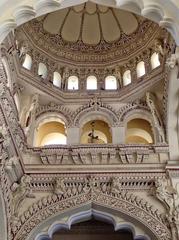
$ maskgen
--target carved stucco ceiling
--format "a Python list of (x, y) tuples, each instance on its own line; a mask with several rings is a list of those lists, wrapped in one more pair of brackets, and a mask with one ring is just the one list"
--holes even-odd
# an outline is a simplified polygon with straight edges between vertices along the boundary
[(103, 40), (110, 43), (119, 40), (123, 31), (127, 35), (129, 35), (136, 31), (138, 27), (138, 20), (134, 14), (117, 9), (106, 7), (89, 2), (84, 4), (65, 9), (49, 14), (42, 18), (44, 30), (52, 34), (60, 34), (64, 41), (73, 42), (73, 43), (82, 40), (83, 43), (91, 45), (96, 45)]
[(72, 7), (59, 10), (55, 12), (40, 17), (25, 24), (17, 30), (24, 34), (33, 45), (45, 51), (53, 57), (64, 63), (81, 64), (102, 64), (119, 62), (129, 57), (148, 45), (158, 36), (161, 30), (157, 24), (142, 17), (126, 11), (109, 7), (99, 5), (88, 1), (87, 3)]

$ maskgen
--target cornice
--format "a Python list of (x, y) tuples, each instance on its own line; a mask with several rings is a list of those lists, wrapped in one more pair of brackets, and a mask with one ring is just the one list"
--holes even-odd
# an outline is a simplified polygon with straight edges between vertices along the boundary
[(166, 164), (132, 164), (120, 165), (120, 166), (115, 164), (111, 165), (102, 165), (104, 166), (96, 165), (75, 166), (69, 165), (70, 166), (65, 166), (61, 165), (61, 166), (54, 165), (50, 166), (50, 165), (47, 166), (35, 164), (31, 164), (29, 165), (25, 164), (25, 166), (24, 170), (26, 174), (45, 174), (43, 175), (50, 174), (65, 174), (70, 172), (72, 174), (79, 174), (84, 173), (88, 174), (95, 173), (104, 173), (108, 174), (112, 173), (137, 174), (137, 175), (141, 173), (149, 174), (154, 173), (166, 173), (166, 172), (165, 168)]

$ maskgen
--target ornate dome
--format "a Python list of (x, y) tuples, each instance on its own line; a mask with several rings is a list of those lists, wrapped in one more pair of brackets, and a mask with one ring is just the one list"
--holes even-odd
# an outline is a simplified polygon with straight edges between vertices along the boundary
[(25, 38), (30, 43), (47, 53), (60, 62), (66, 64), (66, 63), (76, 65), (85, 65), (97, 64), (102, 66), (115, 64), (119, 62), (125, 61), (140, 50), (144, 49), (154, 41), (161, 33), (161, 28), (155, 23), (137, 15), (122, 10), (104, 6), (89, 2), (83, 4), (59, 10), (55, 12), (40, 17), (25, 24), (16, 31), (21, 31), (20, 39)]
[(137, 30), (139, 23), (137, 17), (133, 14), (112, 8), (106, 7), (89, 2), (84, 4), (64, 9), (60, 11), (54, 12), (43, 17), (41, 19), (43, 22), (43, 26), (44, 30), (53, 35), (58, 34), (61, 36), (64, 41), (74, 43), (81, 40), (85, 44), (91, 45), (95, 45), (99, 44), (101, 40), (111, 43), (117, 41), (121, 38), (122, 33), (129, 35), (133, 33)]

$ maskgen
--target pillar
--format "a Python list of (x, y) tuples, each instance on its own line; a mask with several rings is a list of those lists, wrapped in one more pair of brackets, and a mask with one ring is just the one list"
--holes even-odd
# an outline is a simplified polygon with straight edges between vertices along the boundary
[(74, 144), (79, 144), (80, 142), (80, 129), (77, 127), (70, 127), (68, 128), (67, 129), (67, 144), (73, 145)]
[(112, 132), (112, 143), (115, 144), (124, 144), (125, 142), (125, 127), (123, 126), (114, 126), (111, 128)]

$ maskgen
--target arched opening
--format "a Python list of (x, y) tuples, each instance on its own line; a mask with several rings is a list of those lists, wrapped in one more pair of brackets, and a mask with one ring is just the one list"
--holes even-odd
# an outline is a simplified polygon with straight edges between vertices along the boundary
[(86, 81), (86, 86), (87, 90), (96, 90), (97, 88), (97, 78), (94, 76), (88, 76), (88, 77)]
[(28, 54), (26, 54), (25, 57), (25, 59), (22, 65), (22, 66), (28, 70), (31, 70), (32, 64), (32, 59), (30, 55)]
[(136, 70), (137, 72), (137, 77), (139, 78), (143, 76), (144, 74), (145, 76), (145, 63), (142, 61), (138, 63), (137, 66)]
[(123, 86), (125, 86), (131, 83), (131, 71), (130, 70), (126, 70), (123, 75)]
[(39, 63), (38, 74), (41, 78), (46, 79), (47, 77), (47, 68), (45, 64), (41, 63)]
[[(67, 217), (65, 222), (59, 220), (59, 216), (54, 219), (50, 221), (50, 228), (49, 223), (44, 225), (48, 226), (48, 232), (38, 233), (39, 227), (35, 230), (36, 234), (31, 234), (35, 240), (58, 240), (62, 238), (66, 239), (66, 234), (69, 234), (70, 238), (76, 240), (82, 237), (82, 239), (90, 239), (94, 237), (97, 240), (97, 237), (103, 239), (111, 239), (118, 240), (116, 239), (135, 240), (145, 240), (158, 239), (145, 225), (140, 223), (134, 219), (129, 220), (127, 216), (118, 212), (115, 213), (108, 209), (95, 204), (94, 203), (92, 209), (86, 205), (82, 212), (78, 212), (80, 209), (76, 209)], [(91, 235), (92, 231), (94, 235)], [(29, 240), (32, 238), (27, 238)], [(56, 220), (56, 222), (53, 221)], [(94, 227), (97, 226), (97, 228)], [(72, 230), (72, 232), (69, 231)]]
[(112, 138), (109, 126), (107, 123), (101, 120), (94, 120), (86, 123), (82, 128), (81, 137), (81, 141), (80, 139), (81, 144), (86, 144), (90, 143), (97, 144), (103, 144), (112, 143)]
[(77, 86), (79, 85), (78, 81), (78, 77), (76, 76), (70, 76), (68, 79), (68, 90), (78, 90), (79, 87)]
[(116, 90), (117, 88), (117, 81), (115, 76), (107, 76), (105, 79), (105, 89), (108, 90)]
[(39, 127), (36, 134), (35, 145), (36, 147), (40, 147), (44, 146), (53, 145), (66, 144), (66, 132), (65, 125), (63, 121), (59, 120), (60, 121), (50, 121), (43, 124)]
[[(97, 220), (93, 218), (92, 219), (72, 225), (70, 230), (68, 229), (62, 229), (53, 234), (52, 240), (56, 240), (63, 239), (69, 240), (73, 239), (76, 240), (80, 239), (87, 240), (91, 239), (96, 240), (102, 239), (105, 240), (117, 240), (121, 239), (130, 240), (134, 240), (133, 235), (133, 234), (130, 230), (126, 228), (117, 230), (115, 232), (113, 224)], [(144, 238), (141, 238), (141, 240), (144, 240)], [(80, 237), (79, 234), (78, 234), (80, 231)]]
[(150, 144), (154, 143), (154, 137), (151, 126), (149, 122), (143, 119), (136, 118), (131, 120), (127, 123), (126, 136), (126, 144)]
[(61, 76), (58, 72), (54, 72), (53, 77), (53, 82), (54, 86), (61, 88)]
[(159, 54), (155, 52), (155, 53), (152, 54), (151, 59), (151, 65), (152, 69), (154, 69), (160, 66)]

